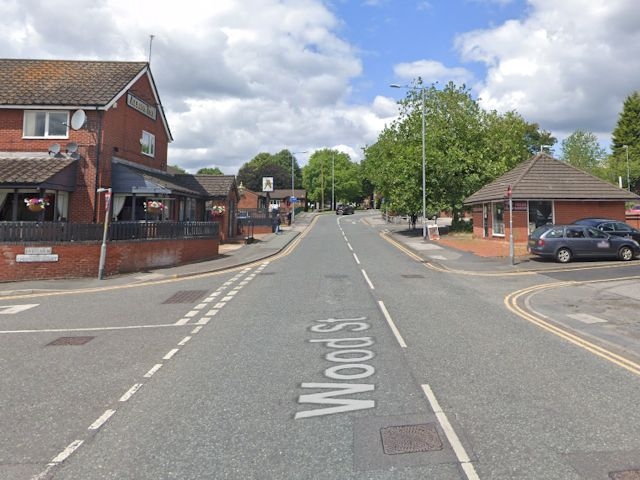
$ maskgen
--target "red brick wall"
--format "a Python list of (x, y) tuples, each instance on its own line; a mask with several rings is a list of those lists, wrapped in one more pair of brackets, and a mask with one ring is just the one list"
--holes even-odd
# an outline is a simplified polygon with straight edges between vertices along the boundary
[(555, 211), (555, 215), (554, 219), (556, 224), (569, 224), (578, 219), (588, 217), (597, 217), (610, 218), (625, 221), (625, 201), (613, 201), (609, 202), (599, 201), (587, 201), (583, 202), (571, 201), (561, 201), (557, 200), (554, 205)]
[[(116, 242), (108, 244), (105, 265), (105, 275), (138, 271), (150, 268), (173, 266), (215, 258), (218, 254), (219, 241), (210, 239), (191, 239), (189, 240), (171, 240)], [(52, 254), (58, 254), (58, 262), (15, 262), (16, 254), (24, 254), (26, 246), (42, 247), (42, 244), (26, 245), (0, 244), (0, 282), (61, 278), (97, 277), (99, 265), (101, 242), (91, 243), (72, 243), (47, 245), (52, 247)]]

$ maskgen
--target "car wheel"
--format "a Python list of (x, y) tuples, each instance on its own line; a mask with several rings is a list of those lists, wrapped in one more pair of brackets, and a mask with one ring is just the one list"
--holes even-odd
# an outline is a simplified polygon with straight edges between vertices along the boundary
[(633, 251), (630, 247), (626, 246), (622, 246), (619, 250), (618, 253), (619, 259), (625, 261), (629, 261), (633, 259), (634, 255)]
[(572, 258), (572, 254), (570, 250), (567, 248), (562, 247), (564, 248), (561, 248), (557, 251), (555, 256), (557, 261), (561, 263), (566, 263), (570, 262)]

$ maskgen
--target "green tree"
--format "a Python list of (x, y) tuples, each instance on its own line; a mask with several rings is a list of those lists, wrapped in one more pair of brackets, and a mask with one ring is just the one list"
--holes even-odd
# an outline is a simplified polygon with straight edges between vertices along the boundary
[(217, 167), (206, 167), (199, 169), (197, 172), (198, 175), (224, 175), (222, 171)]
[(332, 198), (332, 186), (335, 203), (355, 203), (362, 200), (362, 178), (360, 174), (360, 166), (356, 163), (351, 161), (348, 154), (330, 149), (322, 149), (314, 152), (305, 166), (302, 170), (302, 184), (307, 193), (308, 199), (321, 205), (324, 200), (324, 205), (330, 205)]
[(302, 184), (302, 177), (300, 168), (295, 157), (286, 149), (274, 154), (263, 152), (258, 154), (250, 161), (242, 165), (238, 172), (237, 177), (238, 183), (242, 182), (248, 189), (255, 191), (262, 191), (262, 177), (274, 177), (274, 188), (279, 189), (291, 189), (291, 168), (293, 160), (294, 182), (294, 188), (300, 188)]
[(184, 174), (188, 173), (185, 169), (177, 165), (169, 165), (169, 167), (179, 172), (180, 173), (184, 173)]
[(570, 164), (585, 171), (598, 176), (602, 175), (603, 165), (606, 155), (606, 151), (601, 147), (595, 134), (581, 130), (577, 130), (568, 137), (562, 141), (562, 154), (561, 159)]
[(618, 175), (626, 180), (627, 170), (627, 157), (629, 161), (630, 190), (638, 194), (640, 187), (640, 94), (637, 90), (627, 97), (623, 104), (623, 109), (618, 119), (616, 126), (613, 131), (611, 145), (612, 153), (607, 162), (611, 177), (617, 182)]

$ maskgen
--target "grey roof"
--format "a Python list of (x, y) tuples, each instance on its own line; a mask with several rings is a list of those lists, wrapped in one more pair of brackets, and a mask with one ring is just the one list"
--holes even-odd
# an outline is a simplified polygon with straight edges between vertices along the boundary
[(237, 189), (234, 175), (200, 175), (180, 174), (175, 176), (180, 182), (192, 189), (201, 191), (201, 195), (209, 197), (226, 197), (233, 191)]
[[(270, 193), (270, 197), (276, 199), (282, 199), (290, 197), (292, 192), (291, 189), (274, 189), (274, 191)], [(306, 199), (306, 190), (302, 189), (294, 189), (293, 193), (296, 198), (301, 199)]]
[(36, 152), (0, 152), (0, 188), (47, 188), (51, 189), (73, 191), (76, 184), (76, 169), (77, 161), (73, 158), (60, 154), (52, 157), (48, 153)]
[(206, 195), (201, 189), (192, 189), (189, 185), (185, 185), (178, 176), (172, 175), (158, 170), (137, 166), (129, 162), (114, 161), (112, 167), (112, 186), (114, 193), (157, 194), (166, 194), (177, 193), (190, 196), (202, 197)]
[(567, 163), (555, 159), (545, 153), (539, 153), (483, 187), (464, 200), (464, 205), (469, 205), (504, 199), (509, 185), (512, 189), (512, 199), (519, 200), (538, 199), (542, 200), (615, 201), (632, 201), (640, 199), (640, 196), (620, 188), (579, 169)]

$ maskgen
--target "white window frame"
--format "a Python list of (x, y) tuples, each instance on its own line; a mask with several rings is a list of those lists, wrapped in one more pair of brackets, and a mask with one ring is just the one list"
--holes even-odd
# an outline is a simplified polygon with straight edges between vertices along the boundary
[(155, 156), (155, 136), (149, 132), (143, 130), (142, 135), (140, 140), (141, 148), (141, 153), (148, 156), (153, 157)]
[[(492, 237), (505, 237), (505, 224), (504, 220), (505, 212), (505, 206), (504, 202), (493, 202), (492, 205)], [(497, 209), (502, 206), (502, 222), (498, 221)]]
[[(69, 111), (59, 110), (24, 110), (23, 119), (23, 138), (30, 139), (39, 139), (43, 138), (58, 139), (65, 139), (69, 138)], [(35, 115), (42, 112), (45, 116), (44, 135), (26, 135), (28, 116)], [(50, 114), (66, 114), (66, 120), (63, 122), (66, 128), (66, 131), (64, 135), (49, 135)]]

